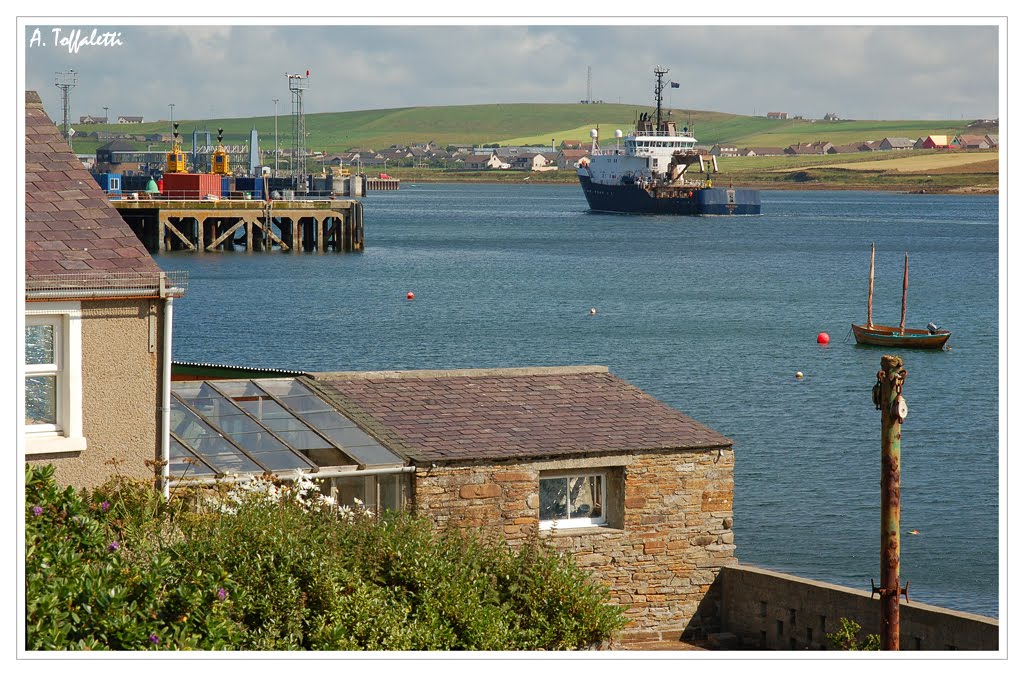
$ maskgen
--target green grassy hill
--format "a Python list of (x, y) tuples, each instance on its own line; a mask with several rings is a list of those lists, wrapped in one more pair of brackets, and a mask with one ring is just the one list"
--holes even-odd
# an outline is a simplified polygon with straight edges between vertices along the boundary
[[(638, 113), (653, 110), (648, 107), (623, 104), (492, 104), (482, 105), (401, 108), (306, 115), (309, 150), (336, 152), (359, 148), (383, 149), (391, 145), (430, 141), (443, 145), (455, 143), (518, 145), (560, 143), (564, 140), (589, 141), (589, 130), (599, 125), (603, 142), (606, 146), (617, 128), (629, 132)], [(701, 144), (726, 143), (740, 147), (755, 146), (784, 147), (795, 143), (823, 140), (838, 144), (881, 139), (887, 136), (915, 138), (932, 134), (954, 134), (964, 132), (967, 121), (864, 121), (778, 120), (716, 112), (676, 109), (672, 112), (680, 127), (691, 124)], [(257, 127), (264, 150), (274, 146), (274, 116), (266, 117), (180, 121), (179, 129), (188, 147), (193, 128), (215, 132), (218, 127), (225, 129), (225, 143), (247, 143), (250, 128)], [(148, 133), (170, 131), (167, 120), (134, 125), (74, 125), (79, 137), (74, 144), (77, 152), (91, 152), (98, 144), (80, 136), (101, 129), (123, 132)], [(278, 143), (283, 149), (292, 146), (292, 127), (290, 114), (283, 113), (278, 116)], [(994, 129), (971, 130), (971, 133), (997, 133)]]

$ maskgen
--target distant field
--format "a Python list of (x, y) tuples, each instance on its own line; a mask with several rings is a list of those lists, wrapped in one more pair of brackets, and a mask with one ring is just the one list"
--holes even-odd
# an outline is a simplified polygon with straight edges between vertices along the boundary
[[(778, 126), (766, 131), (733, 137), (732, 142), (741, 147), (785, 147), (797, 143), (807, 143), (821, 140), (841, 145), (864, 141), (879, 141), (887, 137), (901, 137), (913, 140), (930, 135), (955, 135), (963, 132), (966, 122), (958, 121), (859, 120), (827, 122), (819, 120), (789, 120), (778, 122)], [(998, 133), (994, 129), (977, 133)]]
[[(866, 162), (822, 164), (814, 165), (818, 168), (848, 169), (866, 171), (883, 171), (922, 172), (955, 168), (958, 172), (971, 173), (987, 173), (991, 171), (998, 171), (998, 151), (965, 153), (955, 152), (904, 157)], [(785, 171), (792, 171), (797, 168), (790, 168)]]
[[(648, 106), (625, 104), (489, 104), (483, 105), (419, 107), (307, 114), (308, 149), (331, 153), (360, 148), (384, 149), (392, 145), (431, 141), (443, 146), (453, 143), (519, 145), (531, 144), (549, 146), (553, 138), (558, 145), (565, 139), (589, 143), (589, 129), (600, 126), (602, 146), (614, 145), (614, 129), (631, 130), (638, 113), (653, 110)], [(955, 134), (964, 132), (966, 121), (858, 121), (770, 120), (766, 118), (676, 108), (671, 112), (679, 127), (692, 126), (701, 144), (725, 143), (742, 147), (783, 147), (800, 142), (825, 140), (840, 144), (894, 137), (916, 138), (932, 134)], [(193, 129), (215, 131), (224, 128), (226, 144), (247, 143), (250, 129), (257, 128), (264, 151), (274, 147), (275, 117), (266, 117), (178, 121), (187, 146)], [(165, 120), (135, 125), (74, 125), (79, 134), (100, 130), (141, 133), (168, 132), (170, 124)], [(277, 119), (279, 147), (288, 148), (292, 145), (292, 121), (284, 105)], [(998, 133), (994, 129), (971, 129), (972, 133)], [(83, 152), (96, 146), (82, 140)], [(58, 111), (48, 111), (54, 118)]]

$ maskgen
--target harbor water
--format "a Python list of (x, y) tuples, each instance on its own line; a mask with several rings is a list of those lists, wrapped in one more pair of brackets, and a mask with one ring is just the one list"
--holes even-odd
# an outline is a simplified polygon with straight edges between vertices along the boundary
[[(913, 195), (863, 192), (762, 192), (763, 215), (747, 217), (632, 216), (589, 213), (579, 186), (404, 184), (399, 191), (371, 193), (365, 204), (365, 251), (359, 254), (165, 253), (156, 258), (164, 269), (189, 271), (189, 292), (175, 304), (174, 359), (312, 371), (475, 368), (598, 364), (734, 440), (736, 454), (734, 524), (740, 562), (865, 590), (879, 578), (880, 415), (870, 398), (884, 348), (856, 346), (850, 334), (850, 323), (865, 321), (870, 243), (877, 247), (873, 319), (879, 324), (899, 324), (904, 250), (910, 255), (907, 325), (921, 328), (931, 321), (953, 331), (948, 351), (904, 351), (908, 413), (902, 439), (902, 579), (909, 580), (911, 600), (995, 617), (999, 610), (999, 456), (998, 199), (990, 196)], [(820, 331), (832, 336), (827, 346), (815, 342)]]

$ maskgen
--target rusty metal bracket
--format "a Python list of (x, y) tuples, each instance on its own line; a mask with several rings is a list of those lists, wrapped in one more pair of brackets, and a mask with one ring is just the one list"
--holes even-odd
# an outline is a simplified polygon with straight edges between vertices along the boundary
[[(876, 586), (872, 577), (871, 582), (871, 598), (874, 598), (875, 594), (878, 594), (881, 599), (884, 592), (888, 592), (887, 588)], [(903, 596), (910, 604), (909, 593), (909, 581), (906, 581), (903, 587), (898, 592), (898, 596)]]

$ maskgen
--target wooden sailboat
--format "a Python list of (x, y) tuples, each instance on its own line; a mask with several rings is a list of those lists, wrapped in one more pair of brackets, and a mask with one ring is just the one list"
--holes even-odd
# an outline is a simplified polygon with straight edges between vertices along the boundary
[(889, 347), (908, 348), (942, 349), (950, 336), (950, 331), (938, 328), (931, 324), (925, 329), (905, 328), (909, 262), (909, 255), (905, 252), (905, 261), (903, 283), (903, 295), (900, 325), (897, 327), (877, 325), (872, 322), (872, 307), (874, 280), (875, 247), (872, 242), (869, 280), (867, 321), (864, 325), (852, 324), (852, 331), (858, 344), (863, 344)]

